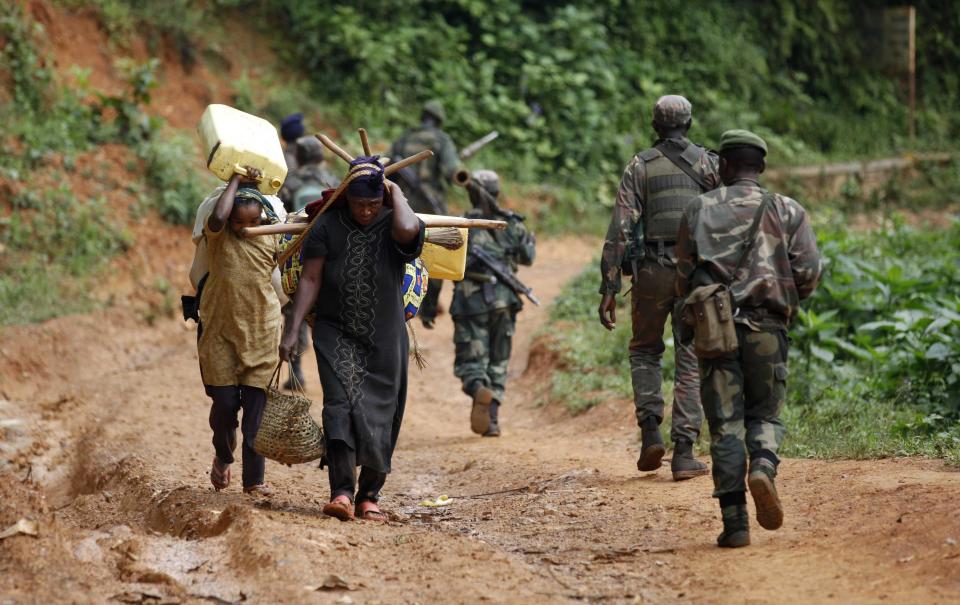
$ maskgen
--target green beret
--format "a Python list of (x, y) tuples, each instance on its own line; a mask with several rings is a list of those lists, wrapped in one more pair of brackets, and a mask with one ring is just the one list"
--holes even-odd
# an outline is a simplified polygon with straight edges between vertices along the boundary
[(747, 146), (758, 148), (766, 155), (768, 150), (765, 141), (759, 136), (752, 132), (741, 129), (726, 130), (721, 136), (719, 149), (720, 153), (730, 149)]

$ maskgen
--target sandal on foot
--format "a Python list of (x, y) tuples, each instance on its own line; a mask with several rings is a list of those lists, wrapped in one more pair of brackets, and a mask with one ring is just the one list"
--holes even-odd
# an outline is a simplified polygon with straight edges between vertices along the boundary
[(380, 510), (376, 502), (367, 500), (357, 504), (355, 511), (356, 518), (367, 521), (380, 522), (382, 523), (388, 520), (387, 514)]
[(270, 487), (265, 484), (258, 484), (251, 486), (245, 486), (243, 489), (243, 493), (252, 495), (268, 497), (272, 496), (273, 491)]
[(353, 520), (354, 516), (349, 498), (341, 495), (336, 497), (323, 507), (322, 511), (325, 515), (333, 517), (343, 521)]
[(231, 476), (229, 464), (223, 464), (215, 457), (214, 457), (210, 473), (210, 481), (217, 492), (227, 488), (229, 486)]

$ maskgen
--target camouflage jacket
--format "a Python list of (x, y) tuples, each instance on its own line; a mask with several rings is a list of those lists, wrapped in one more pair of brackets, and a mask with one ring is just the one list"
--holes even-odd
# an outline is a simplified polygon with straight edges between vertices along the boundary
[[(775, 193), (759, 225), (756, 239), (731, 287), (734, 303), (739, 309), (736, 321), (761, 329), (786, 327), (796, 315), (799, 303), (813, 293), (821, 275), (822, 265), (814, 234), (804, 209), (797, 201)], [(730, 186), (720, 188), (697, 197), (684, 213), (677, 245), (677, 295), (684, 298), (692, 288), (711, 283), (726, 282), (735, 268), (742, 250), (742, 245), (766, 190), (751, 180), (740, 180)]]
[[(519, 265), (531, 265), (535, 257), (535, 240), (519, 215), (514, 214), (507, 218), (508, 228), (503, 231), (471, 229), (469, 233), (469, 245), (481, 247), (497, 259), (503, 261), (508, 268), (516, 274)], [(490, 284), (467, 278), (456, 283), (450, 311), (452, 317), (476, 315), (494, 310), (508, 308), (519, 310), (523, 305), (519, 296), (511, 289), (503, 283)], [(491, 274), (482, 264), (475, 263), (467, 265), (467, 273)], [(478, 209), (473, 209), (464, 215), (469, 218), (490, 218)]]
[[(432, 150), (435, 156), (410, 167), (419, 175), (420, 183), (441, 205), (445, 204), (445, 193), (459, 164), (459, 156), (452, 139), (441, 129), (434, 127), (420, 126), (409, 131), (392, 145), (389, 155), (395, 161), (427, 149)], [(413, 208), (419, 212), (432, 212), (423, 194), (415, 191), (405, 191)]]
[(288, 211), (295, 211), (301, 208), (295, 208), (294, 202), (297, 192), (306, 185), (310, 185), (324, 189), (339, 187), (341, 180), (330, 171), (325, 164), (310, 163), (299, 167), (289, 173), (281, 189), (278, 194)]
[[(621, 289), (621, 268), (626, 258), (628, 247), (634, 240), (644, 214), (644, 194), (647, 189), (645, 163), (638, 153), (627, 165), (622, 176), (612, 213), (601, 256), (601, 294), (618, 293)], [(717, 155), (711, 151), (704, 150), (699, 161), (693, 167), (696, 172), (701, 175), (711, 189), (720, 186)], [(674, 263), (676, 258), (675, 245), (667, 243), (664, 247), (663, 253), (665, 262)], [(687, 138), (658, 141), (658, 144), (673, 144), (685, 147), (691, 143)], [(659, 251), (648, 249), (647, 254), (655, 258)]]

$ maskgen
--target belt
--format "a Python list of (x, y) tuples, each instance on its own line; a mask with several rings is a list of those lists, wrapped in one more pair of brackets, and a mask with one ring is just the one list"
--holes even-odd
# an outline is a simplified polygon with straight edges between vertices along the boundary
[(767, 308), (761, 307), (739, 306), (736, 311), (735, 316), (740, 318), (759, 321), (768, 321), (775, 322), (779, 325), (785, 326), (787, 322), (785, 317), (779, 313), (771, 311)]

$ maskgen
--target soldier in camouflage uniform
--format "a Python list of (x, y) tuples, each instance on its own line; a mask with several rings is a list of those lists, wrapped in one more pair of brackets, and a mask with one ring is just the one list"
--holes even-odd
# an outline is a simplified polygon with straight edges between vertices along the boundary
[[(740, 129), (723, 133), (720, 148), (720, 174), (725, 186), (699, 196), (685, 211), (680, 230), (677, 253), (677, 296), (684, 297), (695, 287), (732, 280), (730, 290), (736, 312), (734, 320), (740, 350), (717, 358), (700, 359), (701, 397), (710, 428), (715, 496), (719, 499), (724, 529), (717, 542), (723, 548), (749, 545), (749, 526), (744, 489), (748, 486), (756, 506), (758, 524), (769, 530), (780, 528), (784, 514), (774, 484), (779, 459), (777, 455), (785, 430), (779, 416), (785, 399), (787, 371), (787, 327), (796, 315), (800, 301), (812, 295), (821, 274), (821, 258), (805, 210), (795, 200), (763, 190), (758, 180), (765, 167), (766, 144), (758, 135)], [(746, 249), (744, 240), (764, 198), (768, 198), (752, 247)], [(737, 275), (732, 275), (744, 250), (747, 254)]]
[(288, 212), (296, 212), (301, 210), (310, 202), (320, 199), (324, 190), (338, 187), (341, 181), (328, 167), (325, 162), (322, 145), (315, 136), (305, 136), (297, 139), (295, 147), (297, 168), (288, 173), (283, 186), (278, 194)]
[[(665, 346), (663, 338), (665, 324), (675, 305), (674, 289), (677, 233), (683, 209), (698, 195), (719, 186), (716, 155), (689, 141), (686, 134), (692, 122), (692, 105), (683, 96), (669, 95), (660, 98), (653, 108), (653, 127), (659, 137), (654, 146), (636, 154), (624, 171), (602, 253), (600, 321), (608, 330), (615, 328), (615, 297), (621, 288), (621, 270), (632, 275), (632, 338), (630, 344), (630, 365), (637, 421), (641, 429), (642, 444), (637, 466), (640, 471), (656, 471), (666, 450), (658, 428), (664, 417), (664, 399), (662, 393), (661, 361)], [(679, 345), (675, 340), (675, 383), (671, 436), (674, 446), (671, 468), (675, 481), (707, 474), (707, 466), (693, 457), (693, 445), (699, 437), (702, 419), (696, 358), (691, 347)], [(678, 322), (673, 316), (674, 332)]]
[[(454, 374), (461, 379), (463, 391), (472, 398), (471, 427), (474, 432), (486, 436), (499, 436), (498, 410), (503, 401), (516, 314), (523, 307), (519, 295), (504, 284), (495, 281), (492, 274), (481, 263), (470, 263), (464, 281), (456, 283), (451, 309), (454, 325), (455, 356)], [(499, 208), (496, 203), (500, 187), (498, 175), (489, 169), (473, 172), (468, 190), (473, 208), (465, 215), (470, 218), (490, 218), (507, 221), (508, 227), (503, 231), (470, 229), (469, 246), (482, 248), (515, 273), (519, 264), (531, 265), (535, 255), (535, 238), (527, 230), (522, 216)]]
[[(433, 150), (434, 156), (411, 167), (416, 173), (419, 182), (414, 187), (404, 183), (404, 191), (413, 210), (418, 213), (447, 214), (445, 194), (459, 165), (459, 157), (455, 146), (450, 136), (441, 129), (445, 116), (444, 109), (438, 101), (430, 101), (424, 105), (421, 117), (421, 125), (408, 131), (398, 140), (392, 146), (389, 154), (391, 158), (401, 158), (410, 156), (425, 150)], [(438, 310), (438, 302), (443, 281), (431, 279), (428, 286), (428, 292), (422, 303), (418, 313), (425, 328), (433, 328)]]
[[(278, 194), (288, 212), (294, 212), (302, 210), (306, 204), (321, 198), (323, 190), (338, 187), (341, 181), (325, 166), (322, 144), (313, 136), (302, 136), (296, 140), (294, 148), (296, 168), (290, 172)], [(302, 321), (298, 335), (297, 355), (290, 360), (290, 369), (293, 376), (284, 383), (283, 389), (293, 389), (296, 383), (303, 387), (305, 380), (301, 366), (301, 356), (309, 345), (307, 323)], [(292, 316), (293, 308), (292, 301), (283, 307), (284, 321), (289, 321)]]

